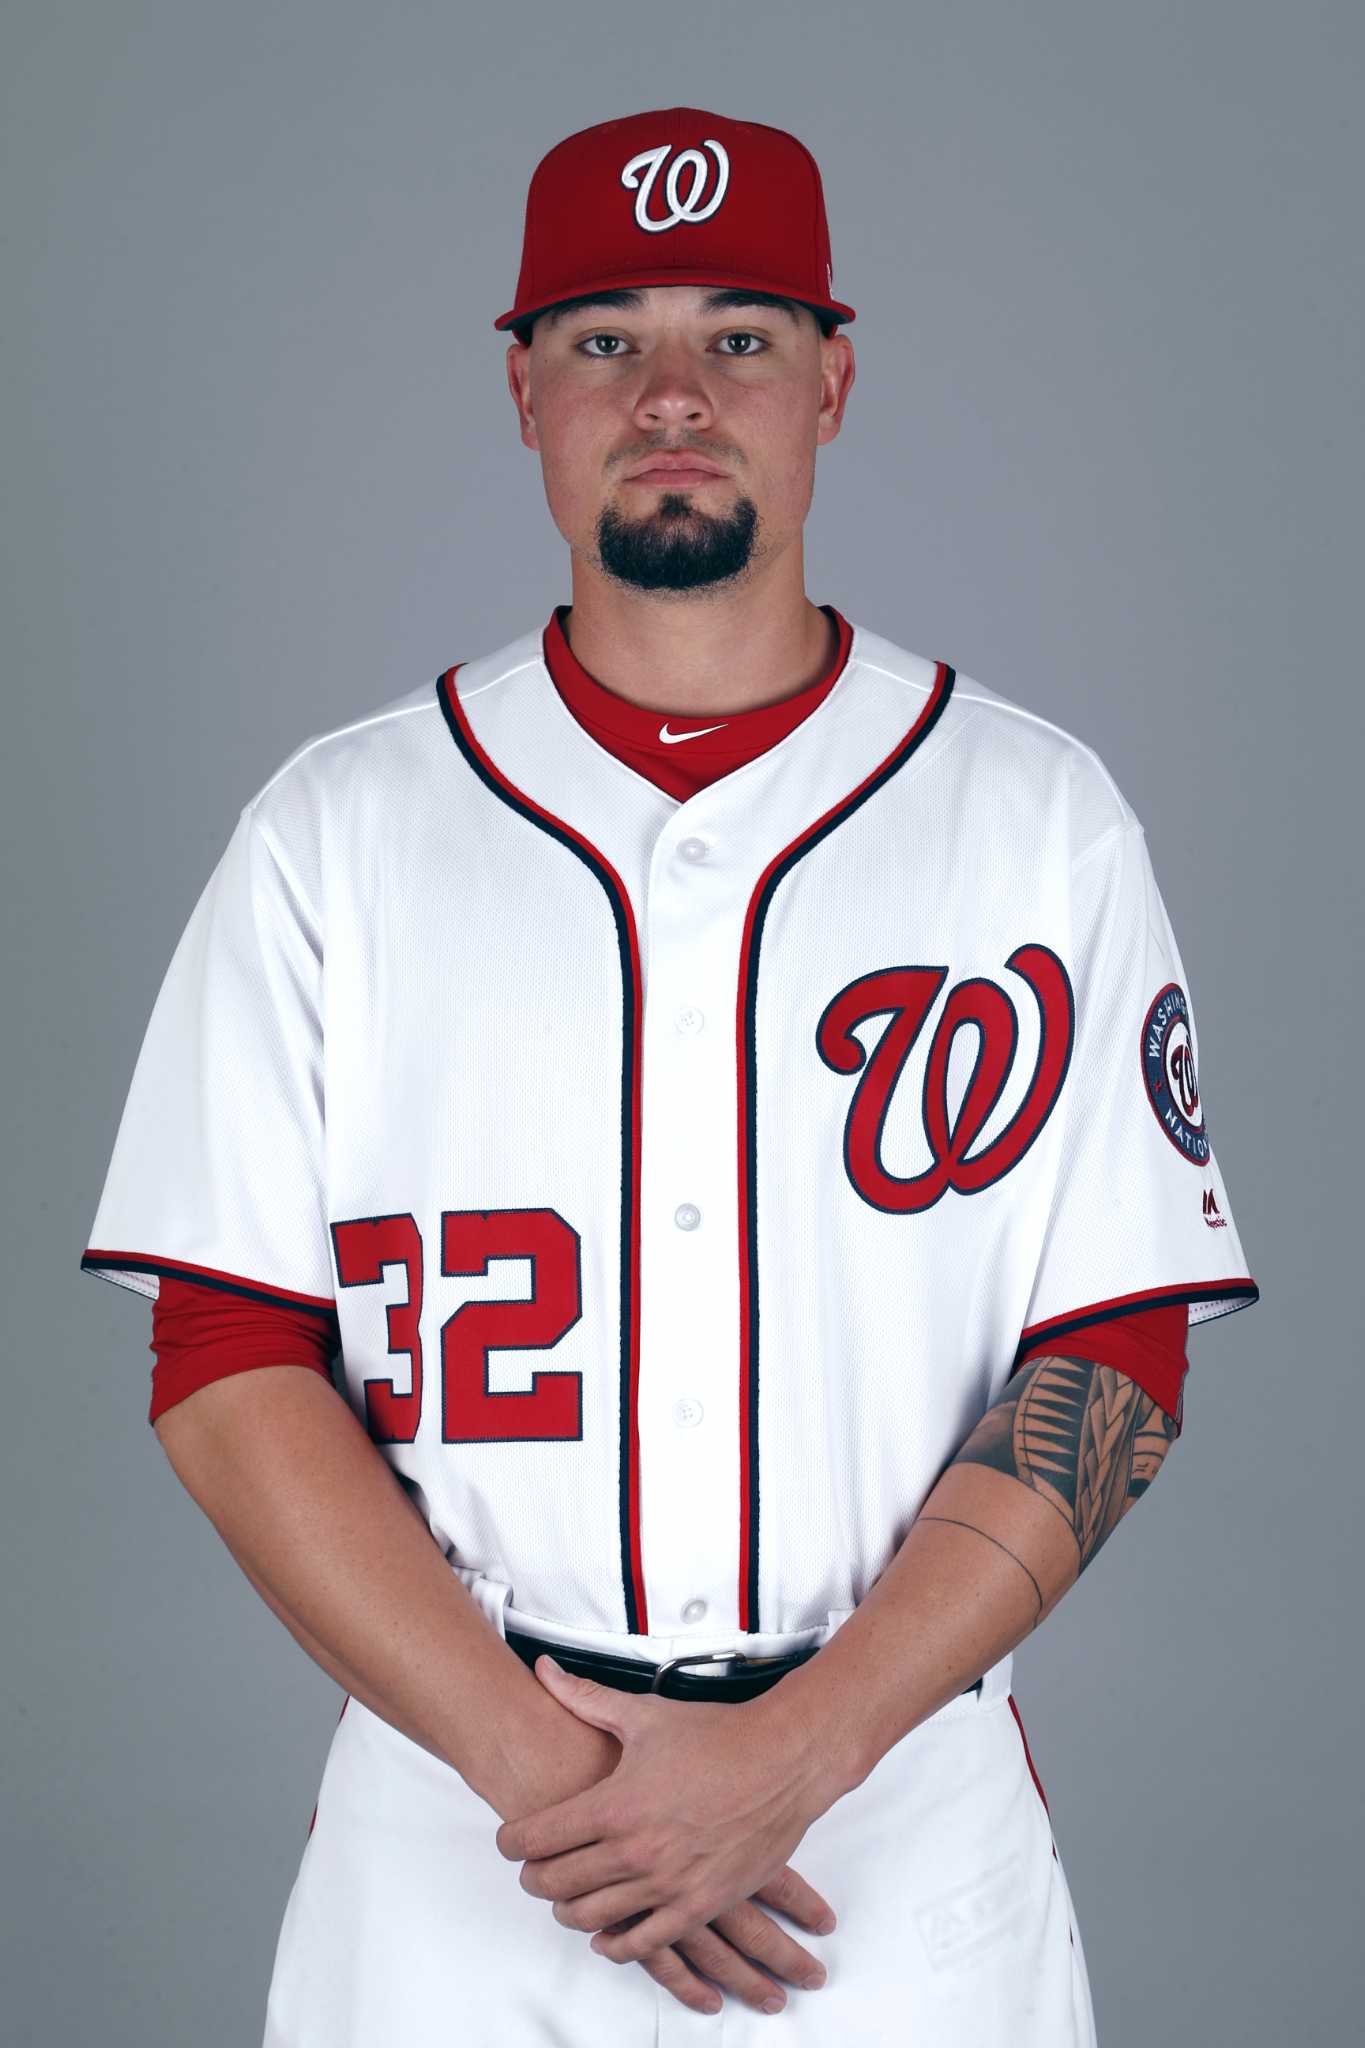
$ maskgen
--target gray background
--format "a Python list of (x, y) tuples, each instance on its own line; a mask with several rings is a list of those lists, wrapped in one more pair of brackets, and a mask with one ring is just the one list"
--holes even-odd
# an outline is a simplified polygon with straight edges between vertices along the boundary
[(516, 429), (492, 318), (511, 303), (530, 168), (562, 134), (605, 117), (681, 101), (793, 128), (820, 160), (860, 372), (841, 439), (822, 452), (806, 556), (812, 597), (1025, 703), (1096, 745), (1143, 821), (1193, 987), (1210, 1126), (1263, 1303), (1194, 1333), (1185, 1433), (1158, 1485), (1019, 1658), (1017, 1688), (1079, 1910), (1104, 2044), (1338, 2042), (1360, 2016), (1357, 1529), (1358, 1344), (1343, 1276), (1356, 1253), (1360, 529), (1359, 12), (1345, 5), (885, 4), (800, 15), (769, 0), (659, 12), (618, 4), (463, 14), (454, 6), (34, 0), (10, 11), (0, 52), (5, 336), (5, 1164), (11, 1327), (4, 1456), (4, 1843), (13, 1866), (2, 1973), (11, 2042), (226, 2048), (258, 2042), (266, 1979), (340, 1698), (264, 1607), (174, 1477), (148, 1425), (147, 1305), (77, 1272), (150, 1003), (180, 931), (243, 803), (297, 743), (541, 622), (569, 592), (567, 557)]

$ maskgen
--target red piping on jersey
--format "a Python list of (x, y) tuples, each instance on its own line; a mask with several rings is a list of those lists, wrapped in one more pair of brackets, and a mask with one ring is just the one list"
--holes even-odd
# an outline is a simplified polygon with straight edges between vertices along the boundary
[(1233, 1280), (1201, 1283), (1187, 1283), (1142, 1290), (1100, 1301), (1027, 1326), (1021, 1334), (1015, 1364), (1021, 1360), (1024, 1349), (1034, 1347), (1039, 1339), (1124, 1313), (1140, 1306), (1172, 1305), (1202, 1300), (1228, 1299), (1236, 1301), (1238, 1306), (1252, 1305), (1259, 1297), (1259, 1287), (1248, 1275)]
[(1026, 1734), (1019, 1711), (1012, 1692), (1007, 1695), (1009, 1705), (1014, 1716), (1024, 1748), (1025, 1757), (1033, 1780), (1045, 1810), (1050, 1814), (1045, 1792), (1033, 1761)]
[[(1050, 1812), (1045, 1792), (1033, 1761), (1026, 1734), (1017, 1705), (1011, 1692), (1007, 1695), (1008, 1703), (1016, 1721), (1029, 1770), (1050, 1824)], [(1052, 1852), (1054, 1860), (1057, 1856), (1055, 1838), (1052, 1843)]]
[(740, 1310), (740, 1377), (739, 1398), (740, 1492), (738, 1627), (747, 1632), (759, 1631), (758, 1597), (757, 1374), (756, 1262), (751, 1256), (754, 1142), (750, 1127), (751, 1098), (754, 1086), (749, 1041), (750, 998), (763, 920), (771, 894), (787, 869), (823, 834), (834, 827), (912, 754), (942, 714), (951, 693), (956, 671), (939, 661), (930, 693), (914, 722), (892, 750), (854, 789), (844, 794), (767, 864), (752, 893), (746, 914), (739, 959), (736, 1017), (738, 1111), (738, 1198)]
[(454, 738), (491, 787), (554, 835), (574, 846), (614, 900), (626, 941), (630, 986), (627, 993), (630, 1015), (623, 1017), (623, 1033), (630, 1041), (629, 1088), (631, 1135), (629, 1159), (623, 1163), (628, 1181), (629, 1236), (625, 1278), (628, 1302), (623, 1304), (628, 1354), (622, 1434), (622, 1492), (623, 1579), (628, 1633), (649, 1633), (640, 1533), (640, 1458), (638, 1416), (640, 1333), (640, 1223), (642, 1081), (641, 1066), (642, 980), (638, 937), (628, 891), (610, 860), (582, 834), (526, 794), (493, 761), (474, 734), (454, 683), (462, 663), (453, 665), (438, 680), (437, 695)]
[(206, 1286), (219, 1288), (269, 1302), (281, 1302), (317, 1313), (336, 1314), (336, 1301), (330, 1297), (320, 1297), (246, 1279), (241, 1276), (184, 1261), (90, 1247), (81, 1257), (81, 1270), (104, 1268), (168, 1275), (187, 1275)]
[[(320, 1801), (315, 1801), (307, 1832), (306, 1840), (311, 1837), (316, 1822)], [(337, 1726), (339, 1726), (351, 1698), (349, 1692), (344, 1699), (338, 1718)]]

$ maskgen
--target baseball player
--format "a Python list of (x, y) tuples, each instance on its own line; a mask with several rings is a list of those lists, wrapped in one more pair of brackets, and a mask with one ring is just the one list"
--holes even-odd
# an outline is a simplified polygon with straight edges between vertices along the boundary
[(572, 601), (526, 632), (301, 745), (245, 804), (175, 950), (146, 1030), (82, 1266), (153, 1301), (153, 1424), (173, 1466), (270, 1607), (345, 1694), (279, 1937), (265, 2020), (266, 2048), (637, 2048), (709, 2040), (1062, 2048), (1095, 2040), (1082, 1938), (1011, 1688), (1012, 1649), (1050, 1612), (1158, 1471), (1181, 1425), (1188, 1328), (1257, 1299), (1209, 1137), (1189, 987), (1139, 821), (1095, 752), (1042, 717), (806, 597), (801, 543), (818, 448), (838, 435), (854, 372), (815, 161), (783, 130), (675, 107), (608, 122), (559, 142), (533, 173), (506, 366), (519, 423), (570, 553)]

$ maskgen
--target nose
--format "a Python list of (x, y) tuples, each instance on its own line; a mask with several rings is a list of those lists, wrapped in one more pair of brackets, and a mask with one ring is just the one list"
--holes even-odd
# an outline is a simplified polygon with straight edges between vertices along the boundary
[(664, 345), (651, 352), (633, 410), (636, 424), (643, 429), (687, 425), (693, 428), (705, 428), (714, 419), (714, 409), (702, 368), (687, 348)]

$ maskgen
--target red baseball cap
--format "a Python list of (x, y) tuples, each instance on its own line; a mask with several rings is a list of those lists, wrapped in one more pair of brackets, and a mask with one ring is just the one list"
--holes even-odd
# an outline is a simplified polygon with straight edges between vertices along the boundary
[(535, 168), (528, 191), (522, 259), (514, 307), (493, 323), (498, 330), (511, 327), (561, 301), (605, 290), (680, 284), (744, 287), (788, 297), (847, 322), (855, 318), (854, 309), (834, 298), (829, 235), (819, 168), (805, 146), (783, 129), (677, 106), (612, 120), (572, 134), (554, 146)]

